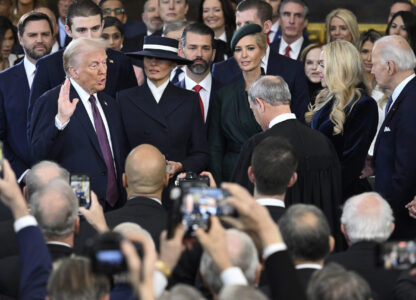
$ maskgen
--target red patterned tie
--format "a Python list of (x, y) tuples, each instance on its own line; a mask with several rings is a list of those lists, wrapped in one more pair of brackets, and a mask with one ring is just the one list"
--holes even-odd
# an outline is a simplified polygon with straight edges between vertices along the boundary
[(291, 58), (290, 55), (291, 48), (290, 45), (288, 45), (285, 50), (285, 52), (284, 56)]
[(195, 90), (198, 94), (200, 107), (202, 115), (203, 122), (205, 123), (204, 111), (204, 107), (200, 93), (200, 91), (202, 88), (203, 87), (199, 85), (195, 85), (193, 88), (193, 90)]
[(115, 205), (118, 199), (118, 191), (116, 178), (113, 158), (108, 138), (102, 118), (97, 106), (95, 97), (92, 94), (89, 99), (92, 109), (95, 128), (100, 147), (107, 169), (107, 183), (106, 200), (108, 204), (112, 207)]

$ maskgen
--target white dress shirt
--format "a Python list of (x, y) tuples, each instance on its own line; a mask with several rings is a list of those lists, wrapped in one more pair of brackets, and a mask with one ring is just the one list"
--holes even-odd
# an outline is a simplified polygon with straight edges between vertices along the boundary
[(31, 88), (35, 74), (36, 68), (35, 64), (34, 64), (25, 56), (23, 62), (27, 78), (28, 79), (29, 89), (31, 89)]
[(58, 41), (55, 41), (55, 42), (52, 47), (50, 54), (57, 52), (60, 48), (59, 49), (59, 45)]
[(58, 18), (59, 32), (59, 43), (63, 48), (65, 45), (65, 39), (66, 37), (65, 24), (63, 24), (60, 18)]
[[(210, 72), (199, 84), (202, 88), (199, 93), (201, 97), (201, 99), (203, 103), (204, 109), (204, 121), (206, 121), (207, 117), (207, 112), (208, 114), (210, 96), (212, 84), (212, 77)], [(190, 78), (185, 74), (185, 86), (187, 90), (195, 91), (192, 88), (198, 84)]]
[(182, 69), (183, 72), (178, 75), (178, 82), (184, 79), (185, 75), (185, 66), (178, 66), (176, 67), (171, 71), (170, 76), (170, 82), (173, 79), (176, 73), (176, 71), (178, 68)]
[(322, 266), (318, 264), (308, 263), (310, 264), (299, 264), (295, 266), (295, 269), (314, 269), (318, 270), (322, 269)]
[(285, 114), (281, 114), (272, 119), (269, 124), (269, 128), (271, 128), (275, 125), (281, 122), (291, 119), (296, 119), (296, 115), (292, 113), (283, 113)]
[(166, 80), (166, 82), (157, 87), (147, 78), (147, 83), (151, 92), (157, 103), (159, 103), (162, 96), (166, 88), (169, 83), (169, 80)]
[(274, 198), (260, 198), (256, 199), (256, 202), (263, 206), (272, 206), (285, 208), (285, 204), (283, 200), (278, 199)]
[(271, 30), (269, 34), (268, 33), (269, 42), (272, 43), (279, 29), (279, 21), (277, 21), (271, 26)]
[[(291, 49), (289, 53), (291, 58), (295, 60), (297, 60), (300, 54), (302, 45), (304, 40), (303, 36), (300, 37), (300, 38), (291, 44), (290, 45)], [(284, 55), (286, 50), (286, 48), (289, 44), (285, 42), (282, 36), (279, 49), (279, 54)]]
[(271, 47), (267, 46), (266, 51), (266, 53), (264, 57), (262, 58), (261, 62), (261, 66), (263, 69), (266, 75), (267, 73), (267, 71), (268, 61), (270, 53), (270, 48)]

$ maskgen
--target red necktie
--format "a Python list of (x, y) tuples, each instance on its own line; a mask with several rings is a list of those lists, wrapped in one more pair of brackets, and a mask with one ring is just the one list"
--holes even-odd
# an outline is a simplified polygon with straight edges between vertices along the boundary
[(290, 57), (290, 53), (291, 49), (290, 45), (288, 45), (285, 50), (285, 52), (284, 56), (291, 58)]
[(204, 111), (204, 107), (200, 93), (200, 91), (202, 88), (203, 87), (199, 85), (195, 85), (193, 88), (193, 90), (195, 90), (198, 94), (200, 107), (202, 115), (202, 119), (205, 124)]
[[(267, 43), (269, 46), (270, 43), (270, 39), (268, 34), (267, 36)], [(270, 34), (273, 32), (268, 33)]]
[(116, 178), (113, 158), (108, 138), (102, 118), (97, 106), (95, 97), (92, 94), (89, 99), (92, 109), (95, 128), (100, 147), (107, 169), (107, 183), (106, 200), (108, 204), (112, 207), (115, 205), (118, 199), (118, 191)]

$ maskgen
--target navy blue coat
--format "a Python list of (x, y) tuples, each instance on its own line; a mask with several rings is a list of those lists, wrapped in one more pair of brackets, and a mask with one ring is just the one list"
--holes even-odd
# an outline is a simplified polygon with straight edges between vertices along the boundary
[(27, 120), (26, 115), (28, 104), (30, 90), (23, 61), (23, 59), (20, 63), (0, 73), (0, 138), (3, 142), (4, 150), (4, 155), (9, 161), (18, 179), (26, 169), (30, 168), (32, 160), (31, 159), (29, 147), (26, 136)]
[(342, 175), (343, 198), (345, 199), (353, 195), (366, 191), (366, 188), (359, 179), (368, 151), (370, 145), (376, 133), (378, 121), (378, 110), (377, 105), (374, 99), (368, 96), (362, 91), (362, 96), (353, 106), (351, 103), (344, 109), (345, 115), (345, 120), (342, 134), (333, 135), (334, 124), (329, 117), (331, 111), (334, 103), (333, 99), (329, 101), (318, 111), (314, 115), (311, 124), (311, 128), (321, 131), (330, 139), (334, 146), (341, 163)]
[[(281, 55), (271, 47), (267, 66), (266, 75), (279, 75), (287, 82), (292, 96), (291, 107), (291, 111), (296, 115), (297, 119), (303, 121), (305, 112), (306, 112), (310, 97), (309, 96), (307, 80), (302, 63)], [(242, 77), (242, 73), (237, 63), (233, 57), (228, 59), (228, 60), (214, 64), (212, 70), (212, 76), (224, 85), (234, 82)]]
[(207, 168), (209, 160), (206, 137), (203, 125), (201, 112), (198, 97), (196, 93), (175, 86), (171, 83), (168, 84), (161, 98), (159, 103), (156, 102), (146, 82), (141, 86), (121, 91), (117, 95), (117, 100), (120, 105), (123, 121), (129, 144), (129, 148), (131, 149), (141, 144), (147, 143), (155, 146), (165, 155), (167, 160), (181, 162), (185, 171), (201, 172)]
[[(29, 128), (32, 115), (32, 111), (35, 103), (40, 96), (47, 91), (63, 83), (66, 76), (63, 67), (63, 55), (65, 48), (42, 58), (37, 61), (36, 73), (31, 90), (28, 111), (28, 126)], [(104, 90), (107, 94), (115, 98), (118, 91), (136, 86), (137, 86), (137, 82), (131, 62), (128, 57), (118, 51), (107, 49), (107, 77), (106, 86)]]
[[(210, 93), (209, 106), (206, 119), (205, 126), (206, 133), (208, 134), (208, 130), (210, 121), (210, 114), (212, 110), (212, 104), (216, 96), (218, 91), (222, 88), (223, 85), (218, 81), (216, 79), (212, 78), (212, 84)], [(184, 89), (186, 89), (185, 83), (185, 79), (183, 79), (175, 84), (175, 85)]]
[(416, 89), (416, 78), (413, 78), (404, 88), (392, 106), (381, 127), (375, 145), (374, 158), (376, 175), (375, 186), (375, 190), (388, 200), (393, 209), (395, 216), (396, 228), (393, 234), (396, 238), (405, 238), (414, 239), (416, 231), (416, 220), (409, 217), (405, 204), (411, 201), (416, 194)]
[[(54, 160), (71, 173), (82, 174), (88, 174), (91, 178), (91, 188), (97, 195), (101, 203), (105, 201), (107, 185), (107, 169), (99, 144), (97, 136), (92, 123), (82, 102), (78, 103), (74, 113), (65, 129), (60, 132), (55, 125), (55, 117), (57, 113), (57, 102), (61, 86), (57, 86), (43, 95), (36, 103), (33, 110), (33, 117), (30, 130), (30, 139), (34, 161), (49, 160)], [(126, 155), (126, 140), (121, 119), (119, 108), (114, 99), (103, 92), (99, 92), (97, 95), (103, 109), (108, 125), (111, 137), (113, 153), (118, 181), (120, 196), (124, 194), (122, 187), (121, 180), (124, 167), (124, 162)], [(79, 98), (74, 88), (71, 85), (70, 99)], [(116, 207), (123, 205), (123, 199), (119, 199)]]

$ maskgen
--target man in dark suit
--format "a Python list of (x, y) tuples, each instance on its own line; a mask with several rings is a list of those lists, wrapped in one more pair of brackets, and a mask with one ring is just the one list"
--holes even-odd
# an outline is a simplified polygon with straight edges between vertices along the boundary
[[(286, 138), (292, 145), (295, 150), (298, 159), (297, 180), (294, 185), (287, 190), (285, 197), (286, 206), (296, 203), (314, 204), (322, 209), (327, 218), (332, 230), (339, 231), (339, 224), (338, 209), (341, 203), (341, 180), (340, 165), (335, 151), (331, 143), (323, 134), (308, 127), (297, 121), (295, 115), (290, 112), (290, 93), (287, 85), (281, 77), (273, 76), (264, 76), (253, 83), (249, 91), (249, 103), (254, 115), (264, 132), (258, 134), (251, 138), (242, 148), (239, 159), (233, 173), (231, 181), (239, 183), (252, 191), (253, 187), (247, 175), (247, 170), (250, 165), (253, 151), (262, 140), (269, 136), (278, 136)], [(341, 238), (340, 234), (334, 237)]]
[[(79, 0), (71, 4), (68, 8), (65, 28), (68, 35), (72, 37), (74, 40), (80, 37), (97, 38), (101, 36), (103, 24), (101, 8), (90, 0)], [(36, 73), (30, 95), (28, 114), (28, 126), (30, 126), (31, 115), (34, 106), (38, 98), (47, 91), (63, 83), (65, 79), (65, 74), (63, 66), (63, 57), (64, 49), (61, 50), (42, 59), (37, 62)], [(115, 99), (116, 92), (130, 87), (137, 86), (136, 78), (130, 60), (122, 53), (111, 49), (107, 49), (107, 83), (104, 91)]]
[(200, 23), (194, 23), (185, 27), (180, 38), (180, 42), (179, 55), (187, 59), (192, 61), (192, 64), (185, 66), (185, 78), (176, 84), (178, 86), (198, 93), (202, 115), (203, 115), (206, 131), (208, 131), (209, 112), (211, 107), (210, 103), (215, 99), (216, 93), (222, 86), (218, 81), (213, 78), (210, 72), (212, 62), (215, 56), (214, 41), (215, 34), (210, 27)]
[(325, 216), (320, 209), (313, 205), (296, 204), (289, 207), (285, 213), (280, 219), (278, 223), (280, 231), (294, 262), (297, 273), (305, 291), (310, 279), (314, 272), (321, 269), (325, 259), (334, 248), (334, 240), (331, 234), (330, 228)]
[(26, 14), (19, 20), (18, 29), (18, 35), (20, 43), (25, 53), (24, 59), (16, 65), (0, 73), (0, 138), (3, 142), (4, 155), (9, 161), (18, 179), (22, 179), (23, 176), (30, 167), (32, 163), (29, 147), (26, 136), (27, 124), (26, 112), (27, 112), (30, 89), (32, 84), (35, 71), (35, 65), (37, 60), (51, 52), (53, 31), (52, 25), (47, 15), (37, 12), (31, 12)]
[(132, 222), (138, 224), (150, 233), (157, 248), (159, 244), (161, 232), (166, 229), (167, 223), (167, 213), (163, 207), (161, 202), (163, 189), (166, 187), (169, 181), (169, 176), (166, 170), (166, 162), (165, 158), (158, 149), (153, 146), (146, 144), (142, 144), (132, 150), (126, 159), (125, 172), (123, 175), (123, 183), (127, 193), (127, 203), (120, 209), (106, 213), (105, 218), (109, 227), (113, 228), (119, 224), (125, 222)]
[(279, 50), (279, 54), (286, 56), (295, 60), (300, 60), (300, 55), (302, 51), (310, 42), (303, 34), (304, 30), (308, 24), (308, 15), (309, 9), (305, 2), (301, 0), (283, 0), (279, 7), (279, 21), (281, 26), (282, 34), (281, 38), (276, 42)]
[(50, 159), (55, 161), (72, 173), (89, 175), (91, 180), (91, 189), (96, 193), (101, 204), (105, 210), (121, 207), (124, 203), (124, 194), (121, 183), (121, 176), (123, 172), (126, 149), (126, 140), (119, 110), (115, 100), (103, 92), (107, 77), (107, 56), (105, 50), (105, 43), (99, 40), (84, 38), (79, 38), (71, 42), (65, 50), (63, 58), (66, 73), (68, 77), (63, 85), (56, 87), (44, 94), (34, 106), (33, 115), (30, 131), (30, 139), (33, 155), (35, 161)]
[(414, 100), (416, 96), (416, 81), (414, 70), (416, 63), (415, 55), (406, 41), (399, 36), (389, 36), (383, 38), (375, 44), (373, 51), (373, 66), (372, 71), (380, 87), (385, 89), (392, 93), (386, 106), (386, 116), (377, 136), (373, 159), (376, 173), (375, 190), (379, 193), (388, 201), (392, 208), (396, 219), (396, 228), (392, 236), (397, 239), (414, 239), (416, 230), (416, 220), (410, 217), (408, 209), (412, 210), (416, 207), (414, 203), (406, 207), (416, 194), (416, 161), (414, 153), (416, 152), (416, 131), (412, 129), (416, 127), (416, 104)]
[[(306, 112), (309, 101), (308, 87), (303, 65), (280, 54), (275, 42), (270, 44), (266, 51), (266, 55), (262, 59), (261, 65), (266, 75), (278, 75), (283, 77), (289, 86), (292, 97), (291, 107), (292, 111), (300, 121), (304, 121), (304, 113)], [(236, 25), (237, 29), (249, 23), (259, 24), (263, 29), (263, 33), (268, 34), (271, 26), (272, 10), (271, 6), (267, 3), (263, 1), (251, 0), (246, 0), (241, 2), (237, 7), (236, 16)], [(227, 60), (213, 65), (212, 76), (224, 85), (234, 82), (243, 76), (236, 60), (232, 57)]]
[(396, 270), (385, 270), (382, 266), (378, 264), (379, 255), (378, 246), (389, 238), (394, 228), (394, 221), (393, 212), (389, 204), (378, 194), (373, 192), (360, 194), (349, 199), (344, 203), (341, 219), (341, 229), (343, 234), (349, 245), (349, 247), (346, 251), (332, 254), (326, 259), (326, 263), (335, 262), (343, 266), (347, 269), (356, 272), (366, 279), (373, 291), (377, 299), (394, 299), (393, 292), (396, 280), (400, 272)]
[[(279, 137), (269, 137), (260, 142), (255, 148), (251, 160), (251, 164), (248, 168), (247, 173), (250, 181), (254, 186), (254, 196), (257, 202), (266, 207), (276, 224), (285, 211), (285, 197), (286, 189), (294, 185), (297, 178), (296, 170), (298, 163), (296, 155), (293, 148), (286, 139)], [(278, 172), (275, 170), (281, 170)]]

